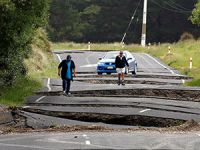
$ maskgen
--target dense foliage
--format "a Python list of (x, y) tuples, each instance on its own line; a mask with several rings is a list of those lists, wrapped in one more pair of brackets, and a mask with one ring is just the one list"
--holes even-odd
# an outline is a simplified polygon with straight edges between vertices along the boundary
[[(138, 4), (140, 0), (53, 0), (50, 9), (50, 20), (48, 29), (50, 37), (53, 41), (65, 41), (88, 42), (88, 41), (95, 42), (107, 42), (120, 41), (127, 27), (131, 17)], [(198, 0), (148, 0), (148, 12), (147, 35), (147, 42), (174, 42), (179, 40), (181, 35), (185, 32), (191, 33), (194, 37), (198, 37), (200, 34), (199, 28), (191, 23), (192, 22), (188, 19), (191, 14), (195, 4)], [(129, 42), (133, 43), (140, 42), (141, 34), (142, 18), (143, 4), (143, 0), (141, 0), (139, 7), (132, 24), (128, 32), (125, 42)]]
[(32, 40), (37, 29), (46, 25), (47, 21), (49, 5), (49, 0), (0, 0), (0, 85), (5, 84), (11, 84), (17, 76), (22, 74), (26, 74), (26, 70), (24, 64), (24, 58), (27, 57), (31, 50), (31, 46)]
[(199, 1), (196, 5), (196, 6), (192, 13), (191, 20), (193, 24), (195, 24), (200, 25), (200, 3)]

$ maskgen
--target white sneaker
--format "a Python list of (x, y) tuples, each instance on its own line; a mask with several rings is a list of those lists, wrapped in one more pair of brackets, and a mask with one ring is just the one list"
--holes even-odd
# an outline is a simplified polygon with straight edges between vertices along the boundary
[(63, 90), (63, 95), (66, 96), (67, 96), (66, 92), (64, 91)]

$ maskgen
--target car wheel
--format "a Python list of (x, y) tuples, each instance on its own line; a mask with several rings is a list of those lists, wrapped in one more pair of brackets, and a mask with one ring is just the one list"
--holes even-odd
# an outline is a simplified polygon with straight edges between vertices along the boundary
[(102, 73), (100, 72), (98, 72), (98, 75), (102, 75)]
[(137, 70), (137, 66), (136, 64), (133, 72), (132, 70), (132, 74), (135, 75), (136, 75)]
[(136, 72), (134, 71), (131, 72), (133, 73), (131, 74), (136, 75)]

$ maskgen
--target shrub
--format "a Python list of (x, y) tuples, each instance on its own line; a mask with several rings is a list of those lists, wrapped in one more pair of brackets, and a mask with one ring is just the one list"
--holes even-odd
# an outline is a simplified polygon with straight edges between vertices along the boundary
[(26, 69), (23, 63), (25, 58), (27, 57), (31, 50), (31, 46), (32, 40), (37, 29), (46, 25), (47, 21), (49, 4), (49, 0), (4, 0), (0, 2), (0, 58), (0, 84), (6, 84), (11, 85), (17, 76), (26, 74)]
[(180, 40), (181, 41), (190, 40), (194, 40), (194, 37), (191, 33), (185, 32), (181, 35)]

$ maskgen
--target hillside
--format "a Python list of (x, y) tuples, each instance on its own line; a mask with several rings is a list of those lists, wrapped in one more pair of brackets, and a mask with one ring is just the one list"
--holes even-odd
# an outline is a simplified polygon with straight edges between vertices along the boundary
[[(50, 11), (50, 17), (48, 31), (51, 41), (64, 41), (87, 42), (89, 41), (94, 42), (118, 42), (121, 40), (124, 33), (127, 27), (131, 17), (138, 4), (139, 6), (138, 11), (137, 11), (132, 24), (131, 25), (125, 40), (126, 43), (140, 43), (142, 20), (143, 1), (137, 0), (136, 1), (130, 0), (75, 0), (77, 1), (71, 0), (66, 1), (62, 0), (53, 0), (51, 4)], [(147, 42), (153, 43), (164, 42), (177, 42), (180, 38), (180, 37), (184, 32), (188, 32), (192, 34), (195, 38), (199, 38), (200, 32), (199, 27), (192, 25), (191, 21), (188, 19), (192, 11), (197, 0), (148, 0), (148, 8), (147, 31)]]

